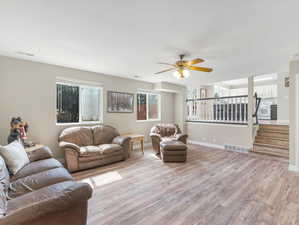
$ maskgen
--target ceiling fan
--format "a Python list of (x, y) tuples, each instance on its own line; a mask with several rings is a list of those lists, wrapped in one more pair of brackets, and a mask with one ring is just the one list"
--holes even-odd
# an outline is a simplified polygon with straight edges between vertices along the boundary
[(158, 72), (154, 73), (157, 74), (158, 74), (170, 71), (174, 71), (174, 76), (179, 79), (181, 79), (189, 77), (189, 71), (191, 70), (195, 71), (208, 72), (212, 72), (213, 70), (212, 68), (200, 67), (194, 66), (192, 65), (197, 64), (205, 61), (204, 60), (199, 58), (198, 58), (188, 61), (183, 60), (183, 58), (186, 56), (182, 54), (180, 56), (179, 54), (180, 60), (174, 63), (174, 64), (167, 63), (163, 63), (161, 62), (157, 64), (159, 64), (171, 66), (174, 67)]

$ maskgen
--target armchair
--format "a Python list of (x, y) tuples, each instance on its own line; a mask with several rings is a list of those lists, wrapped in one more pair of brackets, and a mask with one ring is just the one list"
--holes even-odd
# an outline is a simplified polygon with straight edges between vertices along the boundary
[(170, 141), (174, 140), (183, 142), (185, 145), (187, 142), (188, 135), (186, 134), (182, 134), (180, 129), (177, 124), (159, 124), (151, 128), (150, 135), (151, 139), (153, 148), (156, 152), (158, 155), (160, 152), (160, 142), (166, 141)]

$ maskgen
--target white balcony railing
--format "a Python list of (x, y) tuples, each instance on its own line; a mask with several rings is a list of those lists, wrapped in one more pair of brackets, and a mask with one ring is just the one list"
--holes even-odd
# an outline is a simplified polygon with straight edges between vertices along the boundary
[[(193, 99), (186, 99), (187, 113), (187, 122), (198, 122), (215, 123), (238, 124), (247, 124), (248, 120), (248, 95), (243, 95), (241, 96), (233, 96), (213, 98)], [(254, 111), (257, 112), (259, 106), (260, 98), (255, 97), (254, 105), (255, 109)], [(256, 117), (256, 123), (258, 123), (258, 119)], [(252, 116), (257, 117), (256, 113)]]

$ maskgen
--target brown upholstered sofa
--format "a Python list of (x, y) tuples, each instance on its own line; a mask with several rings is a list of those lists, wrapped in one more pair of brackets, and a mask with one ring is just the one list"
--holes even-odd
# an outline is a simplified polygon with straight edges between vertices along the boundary
[(128, 156), (130, 138), (126, 137), (120, 136), (117, 130), (111, 126), (101, 124), (96, 126), (90, 127), (72, 127), (64, 129), (61, 133), (59, 137), (59, 144), (60, 148), (64, 151), (67, 169), (71, 172), (82, 170), (115, 162), (125, 160)]
[(182, 133), (180, 129), (177, 124), (159, 124), (151, 128), (150, 135), (151, 139), (153, 148), (156, 152), (158, 155), (160, 152), (160, 142), (165, 141), (172, 141), (172, 140), (184, 142), (182, 143), (186, 144), (188, 135)]
[(88, 184), (75, 182), (67, 170), (56, 160), (52, 156), (52, 152), (46, 147), (34, 151), (29, 154), (30, 163), (23, 167), (15, 176), (10, 176), (4, 161), (0, 156), (0, 225), (69, 225), (86, 225), (88, 199), (91, 198), (92, 190)]

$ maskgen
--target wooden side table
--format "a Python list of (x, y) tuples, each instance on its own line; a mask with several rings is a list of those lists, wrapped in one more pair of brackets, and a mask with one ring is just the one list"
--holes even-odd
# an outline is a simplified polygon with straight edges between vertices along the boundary
[(140, 142), (141, 148), (142, 153), (144, 154), (144, 135), (138, 134), (123, 134), (120, 136), (126, 136), (131, 138), (129, 149), (129, 153), (128, 154), (130, 158), (130, 154), (132, 150), (133, 152), (133, 144), (136, 142)]

